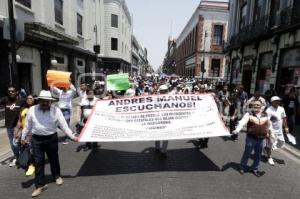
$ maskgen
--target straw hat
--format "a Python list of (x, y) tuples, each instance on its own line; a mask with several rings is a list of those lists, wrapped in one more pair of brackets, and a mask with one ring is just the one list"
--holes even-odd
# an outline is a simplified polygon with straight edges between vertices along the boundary
[(55, 101), (55, 100), (52, 96), (50, 91), (44, 90), (42, 90), (37, 98), (40, 99), (46, 100)]

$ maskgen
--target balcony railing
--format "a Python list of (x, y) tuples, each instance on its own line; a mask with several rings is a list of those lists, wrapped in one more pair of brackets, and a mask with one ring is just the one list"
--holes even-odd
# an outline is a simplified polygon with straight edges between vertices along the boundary
[(299, 1), (294, 1), (293, 11), (292, 18), (292, 24), (296, 24), (300, 23), (300, 1), (298, 0)]
[(300, 4), (298, 0), (293, 7), (289, 7), (278, 12), (274, 15), (273, 16), (267, 15), (266, 15), (255, 21), (251, 24), (247, 26), (240, 30), (240, 32), (230, 38), (230, 42), (226, 49), (227, 50), (233, 48), (239, 47), (240, 45), (244, 45), (249, 44), (268, 35), (274, 31), (279, 31), (284, 30), (291, 27), (292, 26), (298, 24), (300, 24), (300, 8), (299, 10)]

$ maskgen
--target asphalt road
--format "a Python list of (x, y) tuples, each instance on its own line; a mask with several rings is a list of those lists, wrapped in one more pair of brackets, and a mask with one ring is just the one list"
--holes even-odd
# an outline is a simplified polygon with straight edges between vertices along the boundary
[[(197, 150), (189, 140), (169, 142), (168, 158), (164, 160), (158, 157), (154, 150), (154, 142), (124, 143), (105, 143), (96, 151), (86, 151), (82, 149), (83, 143), (71, 143), (65, 146), (60, 144), (60, 159), (62, 172), (65, 183), (59, 187), (49, 180), (49, 189), (38, 198), (61, 199), (150, 199), (168, 198), (172, 199), (218, 198), (249, 198), (257, 199), (262, 198), (266, 199), (273, 198), (300, 198), (300, 176), (299, 163), (289, 158), (280, 152), (276, 151), (274, 157), (277, 163), (274, 167), (270, 166), (263, 160), (260, 167), (265, 173), (262, 177), (258, 178), (249, 173), (242, 176), (237, 171), (244, 145), (244, 134), (236, 143), (224, 138), (211, 138), (209, 144), (209, 149)], [(6, 165), (0, 165), (0, 187), (1, 199), (12, 198), (30, 198), (34, 188), (33, 177), (26, 177), (22, 169), (10, 168)], [(48, 165), (45, 173), (50, 174)]]

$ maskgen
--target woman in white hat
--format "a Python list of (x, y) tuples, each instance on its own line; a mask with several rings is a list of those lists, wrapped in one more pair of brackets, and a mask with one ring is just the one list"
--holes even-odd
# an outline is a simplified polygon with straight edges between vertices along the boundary
[(286, 134), (289, 133), (289, 130), (287, 122), (286, 114), (284, 109), (281, 105), (280, 107), (281, 99), (277, 96), (273, 96), (270, 101), (271, 101), (271, 105), (266, 111), (267, 115), (271, 122), (271, 129), (270, 127), (271, 132), (271, 136), (267, 139), (266, 140), (266, 150), (268, 159), (268, 163), (273, 166), (274, 165), (274, 161), (272, 157), (271, 158), (271, 153), (272, 149), (281, 148), (284, 146), (285, 141), (283, 133), (283, 125), (284, 127), (284, 131)]

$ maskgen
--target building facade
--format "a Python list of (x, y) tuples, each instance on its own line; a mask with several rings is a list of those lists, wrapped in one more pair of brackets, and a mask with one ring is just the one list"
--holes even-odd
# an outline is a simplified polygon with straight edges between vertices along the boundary
[(175, 73), (176, 62), (175, 59), (176, 47), (176, 43), (175, 39), (168, 38), (168, 49), (164, 59), (163, 65), (162, 72), (169, 75)]
[(224, 42), (227, 38), (228, 2), (226, 1), (218, 1), (202, 0), (183, 30), (176, 40), (176, 45), (177, 45), (175, 58), (176, 62), (176, 74), (183, 76), (195, 77), (202, 77), (206, 79), (217, 80), (219, 81), (223, 79), (226, 73), (225, 70), (225, 56), (223, 50)]
[[(94, 29), (99, 18), (97, 8), (101, 7), (100, 1), (86, 0), (42, 0), (38, 1), (28, 0), (13, 0), (14, 14), (16, 22), (17, 54), (20, 58), (17, 64), (18, 81), (20, 86), (30, 93), (38, 94), (42, 88), (47, 88), (46, 73), (48, 69), (53, 69), (72, 72), (72, 81), (76, 86), (81, 74), (88, 72), (94, 67), (95, 69), (96, 58), (93, 48), (96, 43), (96, 38), (100, 36), (100, 31), (96, 36)], [(11, 82), (10, 75), (9, 46), (8, 44), (10, 39), (9, 30), (9, 24), (8, 1), (1, 1), (0, 10), (1, 37), (1, 55), (0, 68), (1, 84), (0, 95), (5, 94), (4, 90), (6, 85)]]
[[(23, 88), (28, 92), (36, 94), (43, 88), (47, 88), (46, 73), (48, 69), (53, 69), (72, 72), (72, 81), (76, 86), (80, 80), (86, 80), (90, 78), (80, 75), (84, 73), (89, 73), (94, 75), (89, 79), (95, 79), (98, 73), (106, 73), (131, 72), (131, 60), (132, 56), (131, 43), (132, 30), (131, 19), (125, 0), (41, 0), (37, 1), (29, 0), (13, 0), (14, 14), (16, 23), (17, 53), (21, 59), (17, 62), (18, 81)], [(10, 73), (10, 54), (9, 43), (10, 39), (9, 30), (9, 23), (8, 0), (0, 1), (0, 77), (1, 81), (0, 88), (0, 96), (5, 95), (5, 87), (11, 82)], [(57, 64), (52, 65), (54, 59)]]
[(300, 86), (300, 1), (296, 0), (230, 0), (230, 7), (229, 34), (226, 50), (228, 57), (228, 79), (231, 83), (244, 85), (245, 90), (253, 94), (256, 90), (265, 93), (270, 87), (270, 85), (274, 85), (279, 95), (285, 95), (292, 87), (296, 85)]
[(142, 75), (142, 76), (146, 75), (148, 63), (148, 56), (147, 49), (140, 44), (134, 35), (132, 35), (132, 53), (131, 66), (131, 70), (130, 74), (133, 75)]
[(100, 53), (103, 64), (104, 70), (108, 70), (108, 73), (117, 73), (119, 72), (130, 73), (131, 69), (131, 50), (132, 41), (131, 43), (132, 31), (132, 22), (130, 14), (127, 6), (125, 0), (104, 0), (102, 10), (103, 17), (102, 17), (104, 25), (101, 29), (102, 40), (101, 47), (104, 51)]

